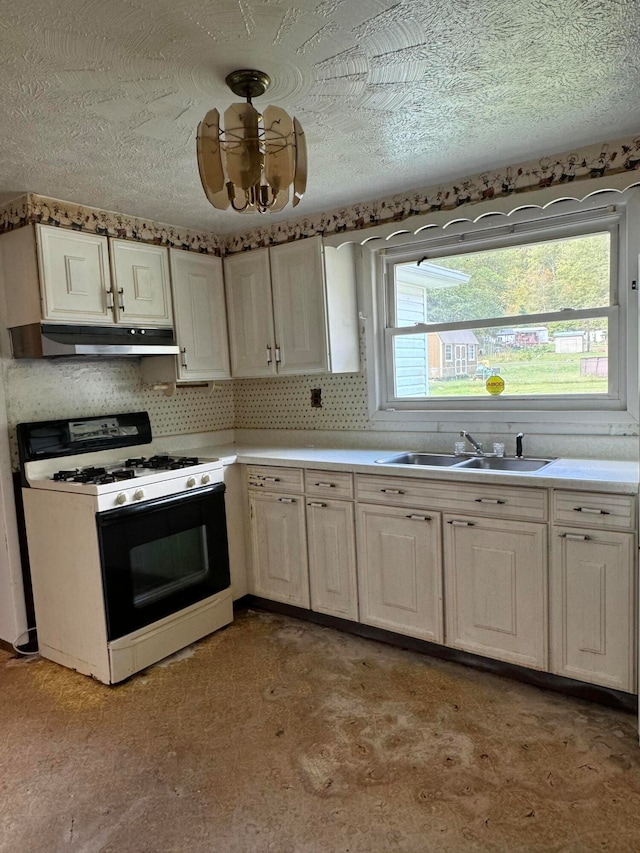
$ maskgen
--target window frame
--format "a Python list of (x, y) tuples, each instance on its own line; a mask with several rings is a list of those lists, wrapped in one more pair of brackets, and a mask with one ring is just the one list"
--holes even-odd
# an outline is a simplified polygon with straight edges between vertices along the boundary
[[(618, 191), (602, 191), (597, 198), (552, 200), (546, 208), (532, 206), (508, 212), (482, 212), (474, 222), (456, 220), (440, 225), (429, 225), (411, 234), (405, 232), (388, 235), (382, 247), (378, 238), (369, 238), (363, 245), (361, 274), (364, 290), (364, 305), (372, 321), (365, 329), (370, 423), (372, 429), (439, 430), (446, 431), (464, 415), (465, 423), (492, 428), (517, 425), (541, 433), (558, 433), (626, 435), (637, 434), (638, 408), (638, 313), (635, 281), (638, 276), (638, 246), (640, 242), (640, 191), (633, 188), (622, 194)], [(572, 395), (571, 399), (564, 397), (468, 397), (397, 400), (386, 393), (390, 376), (387, 312), (388, 277), (385, 273), (390, 262), (412, 261), (428, 252), (430, 258), (453, 254), (462, 244), (468, 252), (612, 230), (610, 288), (618, 302), (607, 310), (609, 320), (610, 393), (605, 395)], [(523, 317), (507, 318), (496, 319), (496, 325), (522, 324)], [(525, 323), (536, 323), (541, 316), (548, 322), (549, 315), (526, 315)], [(438, 324), (438, 328), (463, 328), (464, 324)], [(604, 316), (602, 309), (594, 309), (592, 316)], [(468, 321), (467, 327), (478, 327), (478, 321)], [(565, 321), (569, 317), (564, 312), (556, 319)], [(426, 327), (424, 331), (436, 331), (434, 324)], [(425, 231), (432, 239), (423, 239)]]

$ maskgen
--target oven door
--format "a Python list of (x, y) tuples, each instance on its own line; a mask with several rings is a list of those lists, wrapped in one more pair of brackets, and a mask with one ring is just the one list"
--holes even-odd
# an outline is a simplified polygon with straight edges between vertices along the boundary
[(100, 547), (108, 633), (109, 641), (126, 635), (229, 587), (230, 583), (223, 483), (211, 487), (100, 513), (96, 517)]

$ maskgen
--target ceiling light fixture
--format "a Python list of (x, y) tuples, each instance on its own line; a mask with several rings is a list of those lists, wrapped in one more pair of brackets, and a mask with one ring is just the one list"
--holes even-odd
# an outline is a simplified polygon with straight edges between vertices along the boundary
[(210, 110), (199, 125), (197, 132), (197, 157), (201, 181), (209, 202), (218, 209), (232, 208), (243, 213), (281, 211), (289, 201), (289, 189), (293, 185), (293, 207), (298, 204), (306, 189), (307, 167), (306, 145), (304, 131), (296, 118), (291, 118), (281, 107), (267, 106), (261, 115), (252, 104), (252, 98), (262, 96), (271, 82), (268, 74), (255, 70), (238, 70), (226, 76), (226, 83), (234, 94), (246, 98), (246, 103), (234, 103), (224, 113), (225, 130), (220, 127), (220, 116), (217, 109)]

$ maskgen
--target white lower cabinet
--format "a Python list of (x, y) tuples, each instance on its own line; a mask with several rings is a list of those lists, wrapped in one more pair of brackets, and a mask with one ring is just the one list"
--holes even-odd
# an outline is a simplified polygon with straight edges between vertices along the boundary
[(360, 622), (438, 643), (443, 642), (441, 539), (440, 532), (441, 513), (394, 507), (359, 504), (357, 511), (357, 520)]
[(543, 524), (486, 518), (444, 515), (446, 623), (447, 645), (485, 656), (537, 669), (545, 669), (547, 665), (547, 527)]
[(299, 495), (285, 495), (249, 491), (249, 502), (251, 525), (252, 555), (251, 590), (255, 595), (306, 608), (310, 607), (304, 498)]
[[(274, 466), (249, 466), (247, 472), (251, 518), (252, 568), (249, 574), (249, 591), (257, 595), (506, 662), (631, 693), (637, 688), (635, 496), (481, 484), (472, 480), (457, 484), (389, 476), (295, 468)], [(587, 527), (578, 527), (576, 522), (588, 519)], [(551, 495), (551, 524), (547, 523)]]
[(358, 620), (358, 603), (356, 573), (356, 562), (353, 503), (346, 501), (308, 499), (306, 512), (308, 545), (311, 610), (356, 621)]
[(635, 665), (636, 653), (634, 614), (635, 608), (634, 557), (636, 540), (633, 533), (600, 530), (554, 527), (552, 535), (552, 557), (550, 583), (551, 621), (551, 671), (560, 675), (633, 693), (636, 681)]

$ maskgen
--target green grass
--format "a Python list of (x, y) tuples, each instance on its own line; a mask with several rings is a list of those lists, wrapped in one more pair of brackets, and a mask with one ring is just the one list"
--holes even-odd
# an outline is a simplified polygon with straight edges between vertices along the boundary
[[(605, 394), (608, 389), (607, 377), (580, 376), (580, 360), (585, 357), (607, 355), (601, 347), (588, 353), (560, 354), (549, 352), (540, 353), (531, 360), (527, 361), (522, 360), (522, 351), (512, 354), (507, 353), (494, 356), (486, 360), (492, 368), (499, 368), (501, 377), (505, 382), (505, 388), (501, 396), (506, 397), (536, 394), (540, 395)], [(483, 381), (469, 379), (430, 381), (430, 397), (475, 396), (490, 396), (486, 390)]]

